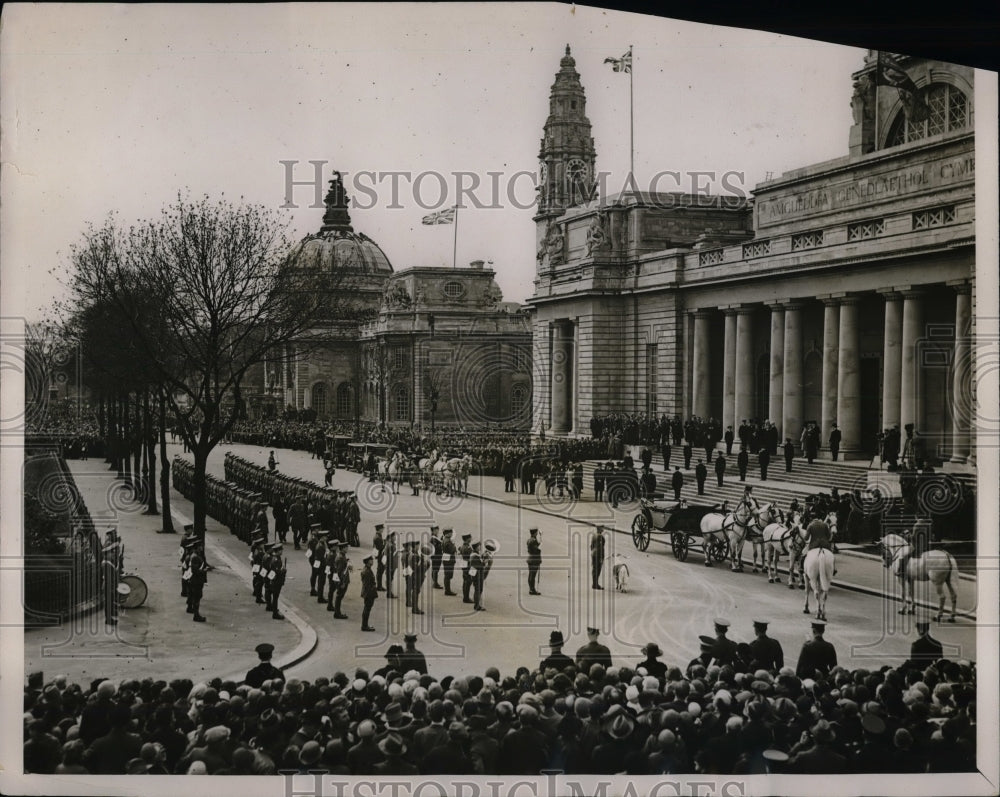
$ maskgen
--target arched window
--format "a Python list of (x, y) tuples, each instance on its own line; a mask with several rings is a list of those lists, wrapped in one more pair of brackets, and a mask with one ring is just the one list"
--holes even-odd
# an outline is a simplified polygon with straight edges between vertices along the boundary
[(395, 414), (394, 416), (396, 421), (408, 421), (410, 417), (410, 404), (408, 388), (404, 385), (400, 385), (395, 390), (393, 394), (395, 407)]
[(353, 412), (351, 383), (347, 382), (343, 382), (338, 386), (336, 395), (337, 407), (337, 416), (343, 419), (351, 417)]
[(528, 398), (528, 389), (523, 385), (519, 384), (512, 387), (510, 400), (511, 404), (511, 415), (516, 418), (522, 415), (526, 410)]
[(316, 412), (317, 416), (324, 416), (327, 410), (326, 405), (326, 384), (321, 382), (313, 385), (311, 392), (311, 408)]
[(891, 147), (937, 135), (942, 133), (964, 129), (970, 125), (970, 111), (966, 95), (958, 88), (949, 84), (939, 83), (930, 86), (920, 94), (926, 111), (915, 118), (907, 118), (905, 111), (900, 111), (891, 129), (886, 145)]

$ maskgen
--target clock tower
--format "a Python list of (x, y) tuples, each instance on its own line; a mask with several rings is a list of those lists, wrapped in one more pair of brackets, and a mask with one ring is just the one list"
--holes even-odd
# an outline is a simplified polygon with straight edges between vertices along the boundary
[(568, 44), (550, 92), (550, 111), (544, 126), (540, 149), (539, 206), (535, 221), (549, 221), (561, 215), (566, 208), (586, 202), (593, 197), (596, 153), (591, 132), (591, 124), (586, 115), (586, 97)]

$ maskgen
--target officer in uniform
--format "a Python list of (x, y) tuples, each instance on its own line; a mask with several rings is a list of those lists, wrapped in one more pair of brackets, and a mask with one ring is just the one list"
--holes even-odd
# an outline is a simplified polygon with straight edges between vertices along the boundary
[(842, 438), (842, 433), (837, 427), (835, 421), (832, 425), (832, 429), (829, 438), (829, 445), (833, 462), (837, 461)]
[(400, 555), (400, 570), (404, 579), (404, 594), (405, 604), (408, 609), (412, 606), (412, 570), (410, 562), (412, 555), (413, 540), (406, 540), (403, 545), (402, 551)]
[(385, 558), (384, 555), (386, 544), (383, 534), (384, 530), (384, 524), (376, 524), (373, 542), (374, 555), (377, 561), (376, 580), (376, 591), (384, 591)]
[(306, 506), (302, 497), (297, 495), (292, 498), (288, 511), (288, 516), (292, 529), (294, 546), (296, 550), (300, 550), (301, 542), (306, 537), (307, 515)]
[(716, 458), (714, 467), (719, 487), (723, 487), (723, 480), (726, 468), (726, 461), (721, 451)]
[(357, 547), (361, 546), (358, 529), (361, 517), (356, 495), (352, 494), (348, 496), (346, 508), (347, 540), (352, 546)]
[(826, 624), (824, 621), (814, 620), (811, 624), (813, 639), (803, 643), (795, 673), (798, 678), (815, 678), (817, 669), (825, 677), (837, 664), (837, 655), (834, 646), (823, 638)]
[(265, 680), (284, 679), (283, 671), (271, 663), (274, 647), (271, 643), (260, 643), (255, 649), (261, 662), (247, 672), (245, 683), (252, 688), (260, 688)]
[(598, 641), (599, 629), (592, 627), (587, 627), (588, 642), (577, 650), (575, 658), (577, 665), (582, 673), (588, 673), (592, 665), (596, 663), (608, 668), (612, 666), (610, 650)]
[(203, 594), (204, 585), (207, 581), (207, 564), (204, 557), (203, 543), (198, 538), (194, 538), (188, 566), (190, 575), (188, 587), (188, 612), (193, 614), (193, 622), (205, 622), (206, 618), (200, 614), (200, 604)]
[(605, 548), (606, 540), (603, 533), (604, 529), (604, 525), (598, 525), (596, 531), (591, 535), (590, 542), (591, 567), (592, 577), (592, 589), (603, 590), (603, 587), (599, 584), (599, 580), (603, 567), (605, 556)]
[(783, 446), (783, 454), (785, 461), (785, 468), (786, 472), (792, 472), (792, 465), (795, 453), (795, 447), (790, 437), (787, 437)]
[(372, 568), (373, 559), (374, 557), (370, 555), (363, 559), (363, 568), (361, 574), (361, 595), (363, 602), (362, 624), (361, 631), (375, 631), (376, 629), (369, 624), (370, 615), (377, 596), (378, 590), (376, 584), (376, 578)]
[(278, 492), (275, 497), (272, 509), (274, 516), (276, 537), (283, 543), (287, 542), (288, 522), (288, 505), (287, 500), (282, 492)]
[(428, 673), (426, 659), (423, 653), (416, 649), (415, 644), (417, 637), (415, 634), (404, 634), (405, 650), (399, 654), (399, 670), (404, 674), (410, 670), (414, 670), (423, 675)]
[(908, 668), (913, 667), (922, 670), (943, 657), (943, 647), (941, 643), (930, 636), (930, 620), (926, 617), (922, 617), (915, 622), (919, 637), (911, 644), (910, 657), (903, 667)]
[(573, 666), (574, 661), (561, 651), (564, 641), (562, 632), (557, 630), (550, 631), (550, 640), (549, 645), (552, 650), (550, 655), (541, 661), (539, 668), (540, 672), (544, 673), (546, 669), (551, 668), (561, 672), (568, 666)]
[(770, 452), (765, 448), (761, 448), (758, 453), (758, 461), (760, 472), (760, 477), (762, 481), (766, 481), (767, 477), (767, 471), (770, 461)]
[(324, 602), (324, 593), (326, 574), (323, 568), (326, 556), (326, 532), (321, 530), (317, 525), (311, 529), (309, 539), (306, 544), (307, 559), (310, 567), (310, 596), (318, 596), (318, 603)]
[[(348, 541), (337, 543), (338, 551), (334, 567), (333, 581), (330, 590), (330, 601), (327, 606), (328, 611), (333, 610), (335, 619), (348, 619), (348, 616), (341, 611), (342, 600), (346, 594), (350, 581), (350, 573), (352, 569), (347, 557)], [(333, 589), (336, 583), (336, 590)]]
[(473, 581), (474, 607), (476, 611), (484, 611), (485, 609), (482, 604), (482, 595), (485, 581), (492, 567), (493, 555), (498, 549), (497, 543), (492, 540), (488, 540), (483, 546), (484, 551), (480, 553), (480, 542), (473, 543), (473, 552), (470, 558), (469, 572)]
[(393, 579), (397, 564), (396, 532), (392, 531), (387, 536), (384, 554), (387, 598), (392, 599), (396, 597), (392, 592)]
[(542, 560), (540, 547), (539, 531), (536, 527), (529, 529), (529, 539), (527, 543), (528, 582), (530, 595), (541, 595), (537, 588), (537, 580)]
[(430, 529), (431, 534), (430, 543), (432, 550), (430, 560), (433, 588), (438, 589), (442, 588), (439, 582), (439, 575), (442, 563), (442, 542), (439, 536), (440, 531), (439, 526), (433, 525)]
[(737, 457), (737, 465), (740, 476), (740, 481), (745, 483), (746, 479), (747, 470), (749, 466), (749, 455), (745, 447), (741, 447), (740, 451)]
[(783, 651), (779, 641), (767, 636), (768, 621), (757, 619), (752, 622), (756, 638), (749, 644), (752, 660), (752, 669), (763, 669), (773, 672), (780, 670), (784, 665)]
[(261, 571), (264, 562), (265, 554), (265, 539), (258, 535), (253, 538), (251, 551), (249, 556), (251, 564), (252, 580), (254, 598), (257, 604), (263, 604), (264, 602), (262, 595), (264, 584), (264, 575)]
[(195, 538), (193, 537), (194, 524), (186, 524), (183, 528), (185, 536), (181, 541), (179, 552), (180, 556), (180, 567), (182, 572), (181, 589), (181, 597), (187, 598), (188, 592), (188, 577), (187, 572), (192, 543)]
[(704, 495), (704, 488), (708, 473), (707, 472), (707, 468), (700, 458), (699, 459), (695, 469), (695, 475), (697, 486), (697, 491), (698, 495)]
[(287, 568), (281, 553), (282, 547), (280, 543), (274, 543), (270, 545), (271, 555), (267, 561), (268, 571), (266, 575), (268, 582), (265, 586), (265, 592), (267, 603), (267, 609), (272, 612), (272, 618), (280, 620), (285, 619), (278, 609), (278, 600), (285, 580)]
[(737, 654), (737, 644), (726, 637), (730, 623), (727, 619), (717, 618), (714, 622), (714, 628), (716, 636), (712, 652), (712, 656), (719, 665), (733, 664)]
[(454, 596), (457, 594), (451, 588), (451, 582), (454, 574), (456, 559), (457, 549), (453, 540), (453, 530), (449, 528), (442, 530), (443, 538), (441, 544), (441, 550), (444, 575), (444, 594), (447, 596)]
[(459, 548), (458, 552), (462, 558), (461, 566), (463, 583), (462, 587), (463, 603), (474, 603), (470, 596), (470, 590), (472, 586), (472, 579), (469, 573), (471, 558), (473, 552), (473, 548), (471, 544), (472, 534), (462, 534), (462, 544)]
[(726, 456), (732, 456), (732, 448), (734, 443), (735, 437), (732, 426), (728, 426), (724, 435), (724, 440), (726, 447)]
[(410, 604), (414, 614), (425, 614), (419, 607), (419, 599), (426, 574), (431, 565), (428, 559), (433, 550), (429, 545), (419, 547), (415, 542), (410, 558), (410, 566), (412, 570), (411, 579), (412, 594)]

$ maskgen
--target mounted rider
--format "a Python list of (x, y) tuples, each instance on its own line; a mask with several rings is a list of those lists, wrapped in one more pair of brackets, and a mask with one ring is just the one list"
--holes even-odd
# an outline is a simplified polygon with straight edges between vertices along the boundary
[(806, 550), (811, 550), (817, 548), (824, 548), (832, 551), (832, 540), (829, 526), (825, 521), (818, 519), (812, 519), (806, 529), (806, 536), (809, 540)]

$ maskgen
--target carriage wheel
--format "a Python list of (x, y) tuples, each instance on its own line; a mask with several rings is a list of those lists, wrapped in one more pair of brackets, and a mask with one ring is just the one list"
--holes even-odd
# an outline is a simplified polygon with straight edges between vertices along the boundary
[(714, 538), (709, 543), (707, 555), (711, 558), (721, 563), (726, 559), (728, 548), (726, 541), (722, 539)]
[(671, 532), (671, 548), (676, 559), (683, 562), (687, 560), (689, 549), (689, 536), (684, 532)]
[(133, 609), (142, 606), (146, 600), (148, 593), (148, 588), (145, 582), (141, 577), (134, 575), (124, 575), (120, 581), (129, 587), (130, 592), (121, 599), (121, 606), (126, 609)]
[(637, 549), (641, 551), (647, 550), (650, 540), (650, 528), (648, 520), (644, 514), (635, 515), (632, 525), (632, 533), (633, 541)]

